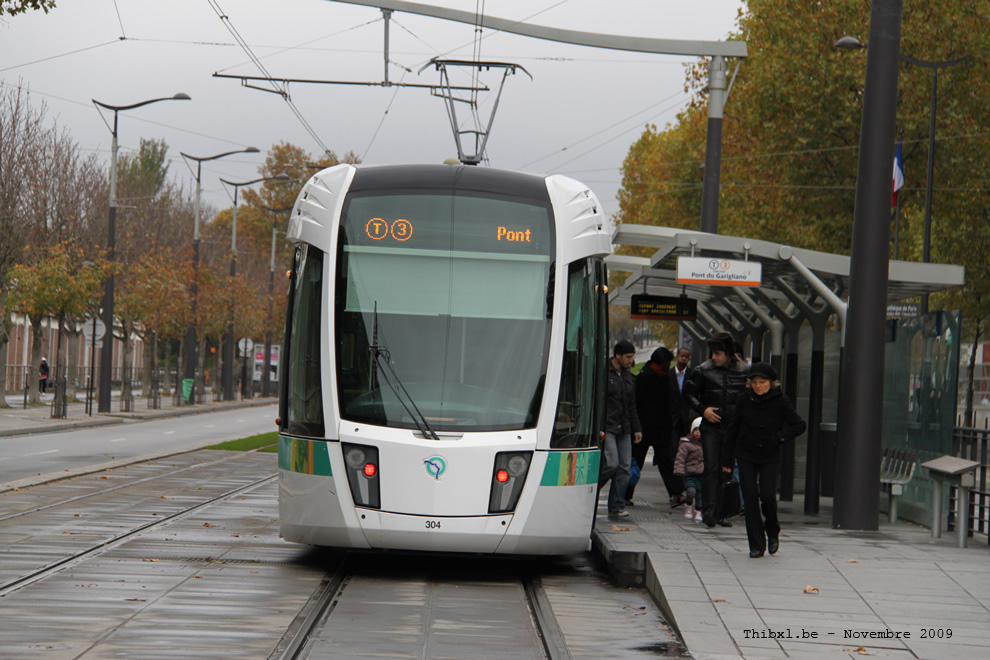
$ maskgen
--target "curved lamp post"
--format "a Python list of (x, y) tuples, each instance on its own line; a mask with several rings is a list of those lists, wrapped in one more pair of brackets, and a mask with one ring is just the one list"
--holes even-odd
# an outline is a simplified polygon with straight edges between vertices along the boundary
[[(114, 279), (112, 272), (106, 281), (103, 305), (103, 318), (105, 325), (105, 332), (101, 351), (100, 374), (98, 393), (98, 411), (102, 413), (111, 411), (111, 386), (113, 355), (113, 333)], [(116, 189), (118, 141), (117, 137), (118, 117), (119, 112), (133, 109), (161, 101), (172, 100), (188, 100), (192, 98), (184, 93), (178, 93), (173, 96), (152, 99), (129, 105), (115, 106), (91, 99), (95, 106), (113, 111), (112, 140), (110, 176), (108, 237), (108, 260), (113, 262), (115, 247), (115, 230), (117, 206)]]
[[(931, 259), (931, 218), (933, 191), (933, 177), (935, 144), (938, 74), (939, 69), (948, 68), (962, 64), (970, 59), (970, 55), (947, 61), (927, 61), (914, 58), (903, 54), (899, 54), (899, 59), (910, 64), (932, 70), (932, 82), (928, 146), (928, 155), (926, 175), (926, 189), (923, 252), (923, 263), (929, 263)], [(835, 42), (834, 47), (845, 49), (864, 49), (868, 47), (853, 36), (844, 36)], [(919, 311), (922, 315), (928, 313), (928, 293), (922, 295)]]
[[(227, 336), (223, 352), (222, 387), (224, 400), (230, 401), (234, 400), (233, 373), (234, 351), (234, 310), (232, 305), (229, 312)], [(286, 181), (291, 179), (287, 174), (282, 173), (271, 177), (263, 177), (245, 182), (237, 183), (221, 178), (221, 182), (234, 188), (232, 219), (232, 231), (230, 276), (232, 281), (236, 275), (238, 188), (251, 185), (261, 182), (274, 181)]]
[[(185, 378), (195, 381), (195, 375), (198, 353), (198, 345), (195, 319), (197, 308), (199, 251), (200, 237), (199, 224), (201, 189), (201, 167), (203, 162), (215, 160), (228, 156), (241, 153), (259, 153), (258, 149), (252, 146), (245, 149), (235, 150), (205, 157), (195, 157), (180, 151), (182, 158), (197, 162), (196, 177), (196, 193), (194, 207), (193, 275), (191, 309), (190, 321), (187, 329)], [(196, 400), (194, 390), (190, 395), (190, 404)]]

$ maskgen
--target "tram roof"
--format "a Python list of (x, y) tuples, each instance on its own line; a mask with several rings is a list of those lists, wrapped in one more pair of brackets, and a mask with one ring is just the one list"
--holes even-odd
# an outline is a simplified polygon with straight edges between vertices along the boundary
[[(802, 273), (801, 265), (844, 302), (848, 301), (850, 257), (841, 255), (793, 247), (773, 242), (680, 229), (645, 225), (620, 224), (613, 235), (612, 244), (658, 248), (651, 257), (635, 257), (613, 254), (606, 258), (609, 270), (631, 272), (622, 286), (609, 293), (610, 303), (629, 305), (633, 294), (676, 296), (686, 293), (690, 297), (706, 303), (719, 303), (734, 289), (750, 287), (719, 286), (708, 284), (684, 284), (677, 282), (677, 258), (683, 256), (700, 256), (739, 260), (759, 261), (763, 270), (760, 291), (786, 307), (790, 301), (784, 291), (788, 287), (809, 303), (821, 297), (810, 279)], [(964, 283), (964, 268), (958, 265), (921, 263), (890, 260), (887, 299), (891, 303), (960, 286)]]

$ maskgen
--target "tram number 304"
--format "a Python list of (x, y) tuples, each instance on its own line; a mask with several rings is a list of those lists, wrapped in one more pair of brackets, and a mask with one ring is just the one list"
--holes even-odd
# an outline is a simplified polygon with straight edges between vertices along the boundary
[(441, 525), (440, 521), (434, 520), (427, 520), (425, 523), (425, 529), (440, 529)]

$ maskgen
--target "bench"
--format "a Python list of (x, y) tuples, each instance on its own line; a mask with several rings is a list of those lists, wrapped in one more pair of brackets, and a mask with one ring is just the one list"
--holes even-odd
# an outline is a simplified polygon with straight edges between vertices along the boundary
[(918, 465), (918, 458), (916, 453), (903, 449), (897, 449), (883, 448), (880, 471), (880, 483), (889, 492), (889, 522), (897, 522), (897, 498), (903, 494), (903, 487), (912, 480)]

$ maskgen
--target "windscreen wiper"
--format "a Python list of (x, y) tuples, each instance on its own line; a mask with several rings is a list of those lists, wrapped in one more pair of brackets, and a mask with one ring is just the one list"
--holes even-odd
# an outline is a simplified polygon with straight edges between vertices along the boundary
[[(383, 341), (379, 345), (379, 330), (377, 308), (377, 300), (374, 305), (373, 335), (372, 344), (369, 349), (374, 359), (374, 364), (381, 369), (381, 376), (424, 436), (436, 440), (440, 440), (439, 436), (432, 429), (397, 375), (390, 364), (390, 354)], [(389, 374), (395, 379), (395, 386), (391, 380)], [(403, 400), (403, 394), (408, 401), (409, 405)], [(373, 374), (373, 379), (378, 375)]]

